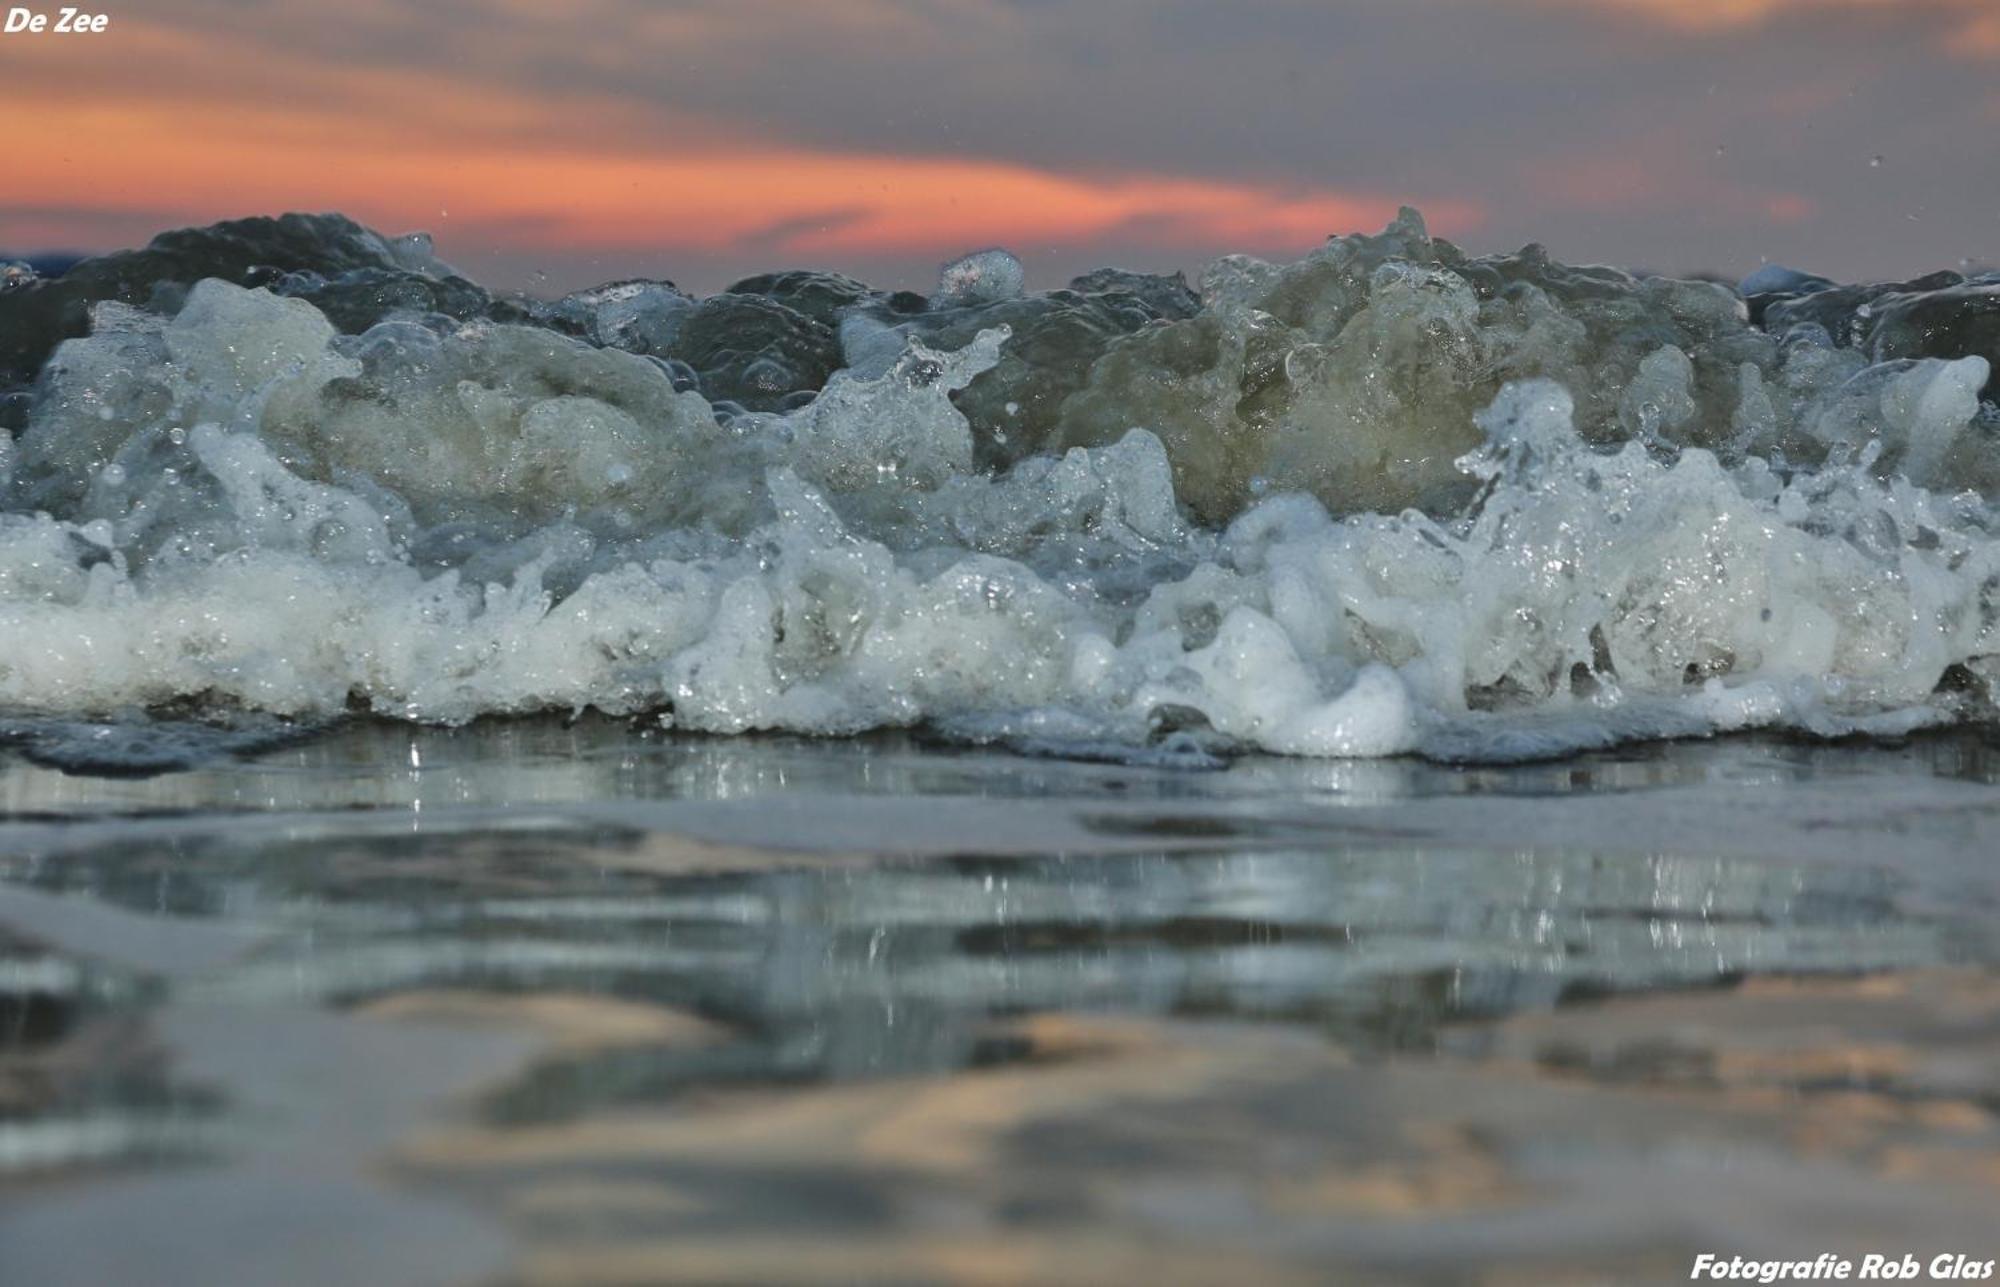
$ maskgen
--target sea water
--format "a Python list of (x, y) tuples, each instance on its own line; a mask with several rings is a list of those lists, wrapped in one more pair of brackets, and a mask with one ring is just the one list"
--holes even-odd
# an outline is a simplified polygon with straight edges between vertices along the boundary
[(990, 250), (947, 265), (929, 298), (810, 271), (770, 274), (697, 301), (667, 282), (620, 282), (551, 303), (489, 293), (450, 271), (423, 238), (386, 239), (335, 217), (258, 220), (192, 231), (0, 293), (0, 411), (0, 705), (45, 742), (85, 743), (78, 720), (122, 734), (143, 718), (316, 721), (356, 711), (440, 725), (500, 714), (606, 712), (659, 729), (840, 735), (903, 726), (1063, 753), (1153, 755), (1201, 763), (1240, 752), (1500, 762), (1646, 739), (1753, 729), (1890, 736), (1989, 716), (2000, 634), (2000, 439), (1986, 352), (2000, 281), (1956, 275), (1858, 287), (1767, 269), (1739, 286), (1563, 265), (1540, 248), (1474, 258), (1404, 215), (1381, 235), (1338, 237), (1290, 265), (1230, 255), (1187, 282), (1108, 270), (1032, 293), (1015, 258)]

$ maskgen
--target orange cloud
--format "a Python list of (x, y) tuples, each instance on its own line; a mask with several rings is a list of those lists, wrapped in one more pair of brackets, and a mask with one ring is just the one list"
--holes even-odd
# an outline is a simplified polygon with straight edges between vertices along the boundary
[(1949, 52), (1977, 55), (2000, 54), (2000, 20), (1994, 13), (1994, 0), (1542, 0), (1546, 3), (1611, 12), (1624, 12), (1680, 30), (1694, 33), (1725, 32), (1757, 27), (1788, 14), (1809, 13), (1873, 12), (1944, 17), (1950, 20), (1945, 42)]
[[(1114, 237), (1127, 244), (1205, 249), (1303, 249), (1331, 233), (1381, 226), (1399, 203), (1389, 195), (1145, 173), (1070, 174), (987, 157), (845, 152), (746, 138), (695, 123), (650, 117), (615, 99), (505, 93), (438, 77), (309, 58), (244, 60), (247, 82), (186, 76), (191, 60), (215, 56), (182, 34), (132, 23), (119, 36), (130, 77), (111, 77), (74, 49), (24, 61), (0, 91), (10, 129), (9, 184), (18, 214), (0, 197), (0, 243), (69, 244), (51, 210), (165, 212), (176, 222), (286, 209), (340, 209), (381, 227), (432, 229), (445, 250), (541, 246), (718, 253), (748, 245), (822, 256), (912, 253), (937, 256), (991, 243), (1038, 251)], [(1427, 210), (1442, 232), (1464, 231), (1480, 217), (1472, 204), (1442, 200)]]
[[(996, 242), (1036, 247), (1079, 243), (1123, 231), (1136, 241), (1261, 247), (1309, 245), (1332, 232), (1379, 226), (1395, 213), (1394, 199), (1143, 174), (1087, 179), (993, 160), (822, 152), (777, 146), (717, 153), (576, 154), (565, 147), (389, 139), (357, 145), (336, 122), (298, 114), (265, 115), (250, 129), (219, 111), (183, 113), (171, 124), (138, 104), (105, 104), (24, 120), (28, 144), (16, 148), (9, 164), (13, 190), (34, 194), (35, 207), (166, 208), (196, 217), (287, 208), (343, 208), (391, 226), (478, 227), (487, 240), (556, 239), (569, 248), (657, 245), (695, 251), (723, 250), (782, 226), (784, 248), (825, 254), (912, 250), (938, 254)], [(1477, 211), (1463, 202), (1445, 202), (1432, 211), (1441, 229), (1461, 230), (1476, 222)], [(184, 145), (189, 130), (204, 141), (194, 149)]]
[(1893, 4), (1909, 6), (1914, 0), (1558, 0), (1560, 2), (1612, 11), (1627, 11), (1679, 28), (1698, 31), (1726, 30), (1758, 25), (1788, 10), (1825, 9), (1858, 9)]
[(2000, 56), (2000, 11), (1991, 11), (1973, 17), (1956, 33), (1956, 44), (1958, 51), (1968, 55), (1983, 56)]

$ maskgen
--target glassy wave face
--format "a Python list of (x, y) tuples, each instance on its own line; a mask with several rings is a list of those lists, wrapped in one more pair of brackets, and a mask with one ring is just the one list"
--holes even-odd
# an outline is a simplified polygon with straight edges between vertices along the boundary
[(1770, 268), (1735, 286), (1561, 265), (1540, 249), (1471, 258), (1407, 212), (1381, 235), (1344, 237), (1287, 266), (1232, 255), (1186, 281), (1108, 270), (1030, 294), (1015, 258), (993, 250), (948, 265), (928, 298), (818, 272), (776, 272), (699, 300), (662, 281), (623, 281), (550, 303), (488, 292), (438, 262), (425, 238), (386, 239), (338, 216), (284, 216), (178, 232), (44, 280), (22, 265), (0, 276), (0, 709), (18, 721), (244, 712), (308, 719), (359, 709), (423, 722), (588, 707), (688, 730), (841, 733), (913, 724), (1033, 749), (1205, 763), (1239, 751), (1497, 761), (1753, 727), (1886, 735), (1989, 716), (2000, 667), (2000, 424), (1990, 363), (2000, 355), (2000, 275), (1850, 286)]

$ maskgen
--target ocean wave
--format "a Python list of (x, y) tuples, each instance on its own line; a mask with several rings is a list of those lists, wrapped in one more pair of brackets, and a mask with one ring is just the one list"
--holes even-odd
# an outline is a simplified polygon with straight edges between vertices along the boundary
[(660, 281), (624, 281), (550, 302), (491, 293), (448, 269), (422, 238), (389, 239), (333, 216), (253, 220), (182, 232), (46, 279), (13, 271), (0, 295), (0, 707), (15, 717), (100, 717), (165, 708), (319, 717), (356, 709), (423, 722), (586, 707), (719, 734), (771, 728), (832, 735), (924, 723), (964, 737), (1201, 760), (1237, 752), (1491, 760), (1749, 728), (1888, 735), (1990, 715), (2000, 649), (2000, 428), (1990, 362), (2000, 354), (2000, 279), (1949, 275), (1859, 287), (1769, 268), (1738, 286), (1561, 265), (1540, 249), (1472, 258), (1405, 214), (1379, 236), (1339, 237), (1292, 265), (1228, 256), (1199, 281), (1102, 270), (1057, 291), (1028, 292), (1014, 257), (991, 250), (948, 265), (930, 298), (817, 272), (770, 273), (703, 300)]

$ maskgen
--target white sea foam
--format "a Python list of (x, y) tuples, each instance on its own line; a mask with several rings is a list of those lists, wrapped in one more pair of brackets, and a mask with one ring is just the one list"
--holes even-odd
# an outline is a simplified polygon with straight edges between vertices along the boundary
[[(91, 337), (65, 343), (42, 377), (29, 427), (0, 457), (14, 499), (0, 519), (0, 708), (44, 715), (103, 714), (190, 698), (305, 716), (353, 708), (434, 722), (546, 709), (648, 713), (674, 728), (842, 733), (929, 720), (978, 737), (1307, 755), (1519, 758), (1639, 738), (1761, 728), (1895, 733), (1957, 717), (1972, 698), (1938, 689), (1992, 682), (2000, 636), (2000, 547), (1989, 502), (1956, 483), (1979, 463), (1981, 358), (1875, 365), (1804, 345), (1732, 369), (1722, 426), (1706, 367), (1672, 344), (1653, 344), (1613, 395), (1547, 377), (1508, 381), (1482, 410), (1469, 391), (1522, 336), (1582, 341), (1532, 299), (1503, 332), (1461, 282), (1419, 265), (1375, 271), (1366, 305), (1318, 296), (1282, 326), (1332, 326), (1338, 339), (1280, 354), (1288, 402), (1247, 421), (1232, 374), (1281, 324), (1261, 308), (1299, 272), (1241, 260), (1210, 272), (1202, 344), (1135, 366), (1172, 336), (1144, 330), (1099, 362), (1057, 442), (994, 473), (976, 466), (974, 434), (951, 396), (1002, 359), (1004, 327), (943, 353), (853, 318), (842, 335), (853, 365), (794, 412), (717, 417), (658, 362), (531, 327), (472, 323), (448, 332), (395, 320), (344, 338), (310, 304), (208, 280), (172, 319), (101, 304)], [(658, 289), (612, 300), (594, 321), (613, 328), (680, 312)], [(1411, 327), (1440, 355), (1420, 389), (1395, 356)], [(960, 293), (1019, 294), (984, 257)], [(1698, 291), (1672, 306), (1724, 314), (1727, 302)], [(1128, 423), (1095, 430), (1115, 386)]]

